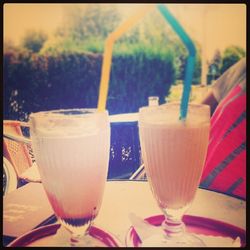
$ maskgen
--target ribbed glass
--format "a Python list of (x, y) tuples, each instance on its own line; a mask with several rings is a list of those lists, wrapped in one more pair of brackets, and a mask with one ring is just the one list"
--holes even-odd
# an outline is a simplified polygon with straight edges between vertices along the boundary
[[(202, 172), (207, 150), (209, 136), (210, 120), (210, 111), (208, 105), (190, 104), (187, 119), (183, 121), (179, 119), (179, 103), (169, 103), (158, 106), (141, 108), (139, 114), (139, 130), (142, 155), (146, 172), (152, 192), (159, 206), (162, 210), (166, 218), (162, 225), (166, 233), (166, 246), (203, 246), (202, 242), (198, 239), (184, 233), (185, 229), (182, 219), (183, 214), (184, 214), (194, 198)], [(188, 242), (184, 242), (186, 238)]]
[(95, 110), (64, 110), (35, 113), (30, 116), (32, 145), (35, 157), (41, 177), (42, 182), (51, 205), (57, 217), (65, 227), (75, 235), (84, 235), (93, 220), (97, 215), (101, 205), (107, 175), (109, 158), (110, 138), (110, 129), (107, 112), (100, 113)]

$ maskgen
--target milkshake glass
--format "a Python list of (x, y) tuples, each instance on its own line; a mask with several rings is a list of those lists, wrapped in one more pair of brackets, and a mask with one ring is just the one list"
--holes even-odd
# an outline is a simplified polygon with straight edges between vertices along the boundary
[(188, 109), (188, 114), (186, 120), (179, 120), (180, 103), (170, 103), (159, 106), (144, 107), (139, 110), (139, 132), (143, 159), (148, 180), (154, 197), (166, 217), (162, 225), (163, 229), (166, 233), (164, 238), (161, 243), (164, 246), (203, 246), (203, 243), (196, 236), (185, 233), (185, 226), (182, 221), (183, 214), (185, 213), (194, 198), (200, 179), (206, 155), (209, 137), (210, 119), (210, 109), (208, 105), (193, 104), (189, 104)]
[(71, 232), (70, 245), (88, 245), (87, 241), (91, 243), (91, 237), (87, 234), (92, 222), (97, 215), (101, 205), (108, 169), (110, 141), (110, 127), (107, 111), (100, 112), (95, 109), (66, 109), (32, 113), (30, 116), (30, 130), (32, 146), (44, 188), (51, 205), (58, 219), (63, 226)]

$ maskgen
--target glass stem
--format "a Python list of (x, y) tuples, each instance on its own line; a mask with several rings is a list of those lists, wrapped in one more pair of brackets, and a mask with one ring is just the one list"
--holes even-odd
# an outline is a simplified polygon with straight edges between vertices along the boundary
[(74, 247), (81, 246), (81, 245), (84, 246), (84, 245), (82, 245), (84, 237), (85, 239), (85, 234), (81, 235), (83, 234), (76, 234), (72, 233), (71, 235), (70, 242), (71, 246), (76, 246)]
[(90, 242), (91, 237), (89, 235), (89, 230), (90, 224), (84, 224), (86, 225), (82, 226), (82, 232), (78, 231), (79, 232), (71, 232), (71, 236), (70, 241), (71, 246), (75, 247), (82, 246), (87, 246), (89, 245), (91, 241)]
[(185, 225), (182, 221), (182, 220), (177, 221), (166, 217), (162, 224), (164, 230), (169, 237), (174, 237), (182, 235), (185, 231)]
[(164, 209), (165, 220), (163, 221), (162, 225), (163, 229), (168, 237), (178, 237), (185, 233), (185, 225), (182, 220), (183, 215), (185, 210), (186, 210), (186, 206), (184, 209), (175, 210), (169, 209)]

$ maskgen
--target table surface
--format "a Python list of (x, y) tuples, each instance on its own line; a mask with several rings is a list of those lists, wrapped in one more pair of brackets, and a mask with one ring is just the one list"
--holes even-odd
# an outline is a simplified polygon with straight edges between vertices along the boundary
[[(129, 213), (133, 213), (142, 218), (148, 217), (155, 215), (162, 214), (153, 197), (148, 182), (146, 181), (125, 181), (108, 181), (106, 184), (102, 205), (99, 214), (95, 220), (94, 225), (114, 235), (120, 242), (123, 246), (125, 243), (125, 237), (131, 225), (128, 215)], [(215, 192), (202, 189), (198, 189), (194, 200), (190, 208), (187, 212), (187, 214), (215, 219), (221, 221), (234, 225), (243, 229), (246, 229), (246, 202), (239, 199)]]
[[(102, 205), (98, 216), (95, 220), (94, 225), (106, 229), (119, 239), (123, 244), (126, 235), (131, 225), (128, 215), (129, 213), (133, 213), (142, 218), (149, 217), (153, 215), (162, 214), (161, 211), (153, 197), (149, 185), (148, 181), (109, 181), (106, 185)], [(194, 200), (191, 206), (187, 212), (187, 214), (219, 220), (234, 225), (243, 229), (246, 229), (246, 202), (239, 199), (215, 192), (202, 189), (198, 189)]]

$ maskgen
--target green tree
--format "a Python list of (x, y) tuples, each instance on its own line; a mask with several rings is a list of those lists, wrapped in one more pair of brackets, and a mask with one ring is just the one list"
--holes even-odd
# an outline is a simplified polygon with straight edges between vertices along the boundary
[(45, 42), (48, 38), (47, 34), (42, 31), (30, 30), (28, 31), (27, 31), (23, 38), (21, 42), (21, 46), (35, 53), (39, 52), (43, 46)]
[[(172, 46), (174, 53), (175, 56), (173, 57), (175, 58), (174, 63), (176, 70), (176, 78), (177, 80), (181, 80), (183, 81), (185, 77), (185, 73), (187, 64), (188, 52), (187, 48), (184, 45), (179, 39), (176, 39), (176, 42), (172, 44)], [(200, 84), (201, 72), (201, 50), (200, 45), (196, 42), (194, 41), (196, 48), (196, 53), (195, 64), (194, 68), (192, 84)]]
[(217, 49), (215, 52), (213, 57), (211, 61), (208, 62), (208, 76), (207, 74), (208, 80), (208, 84), (212, 83), (212, 80), (214, 80), (218, 78), (221, 74), (220, 70), (221, 70), (222, 63), (222, 59), (221, 52)]
[(238, 61), (242, 58), (246, 56), (246, 53), (244, 49), (238, 46), (231, 46), (227, 48), (226, 48), (223, 53), (222, 58), (222, 65), (220, 70), (221, 74), (227, 70), (227, 69)]
[(92, 37), (101, 38), (106, 38), (108, 34), (114, 30), (120, 22), (120, 18), (118, 10), (116, 5), (112, 4), (86, 4), (82, 5), (69, 6), (65, 7), (65, 13), (64, 18), (63, 25), (59, 27), (56, 32), (56, 35), (61, 37), (70, 38), (76, 41), (81, 41)]
[(154, 46), (156, 47), (161, 46), (162, 48), (172, 46), (178, 39), (170, 26), (161, 15), (157, 9), (155, 9), (151, 11), (141, 20), (133, 27), (124, 34), (119, 40), (119, 42), (142, 43), (150, 46)]

